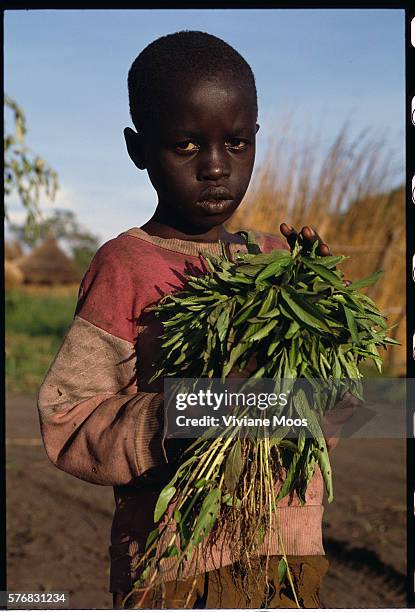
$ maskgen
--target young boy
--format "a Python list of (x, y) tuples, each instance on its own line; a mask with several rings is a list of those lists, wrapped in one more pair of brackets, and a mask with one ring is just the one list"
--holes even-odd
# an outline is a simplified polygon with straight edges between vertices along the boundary
[[(129, 69), (128, 84), (131, 115), (136, 131), (126, 127), (124, 132), (129, 155), (138, 169), (146, 169), (159, 198), (155, 214), (140, 228), (134, 227), (101, 246), (81, 283), (75, 317), (64, 341), (40, 389), (38, 401), (42, 434), (48, 457), (59, 468), (88, 482), (114, 487), (115, 509), (109, 553), (111, 558), (110, 587), (117, 609), (137, 578), (136, 565), (153, 524), (154, 505), (168, 473), (168, 450), (163, 442), (163, 386), (160, 380), (149, 385), (159, 349), (161, 328), (154, 316), (143, 312), (145, 307), (183, 286), (185, 270), (203, 270), (203, 251), (219, 253), (219, 240), (226, 243), (230, 254), (247, 251), (242, 234), (228, 232), (223, 225), (238, 207), (248, 187), (254, 163), (257, 125), (257, 99), (254, 77), (248, 64), (234, 49), (221, 40), (206, 33), (185, 31), (160, 38), (144, 49)], [(319, 607), (318, 587), (328, 565), (324, 555), (321, 535), (323, 484), (318, 469), (309, 487), (305, 507), (296, 500), (282, 500), (280, 512), (281, 532), (290, 561), (300, 602), (306, 607)], [(230, 580), (230, 560), (226, 550), (220, 550), (203, 560), (189, 607), (246, 607), (246, 602)], [(275, 590), (267, 593), (259, 588), (252, 607), (296, 607), (288, 590), (277, 584), (278, 541), (271, 542), (270, 583)], [(164, 606), (176, 608), (184, 606), (193, 578), (174, 589), (174, 572), (163, 584)], [(256, 234), (263, 251), (288, 247), (284, 240), (271, 234)], [(319, 239), (319, 254), (326, 255), (330, 251), (311, 228), (304, 227), (300, 236), (307, 247)], [(144, 607), (161, 607), (160, 590), (150, 590)], [(280, 230), (291, 246), (297, 235), (293, 228), (283, 223)], [(220, 581), (226, 588), (217, 588)]]

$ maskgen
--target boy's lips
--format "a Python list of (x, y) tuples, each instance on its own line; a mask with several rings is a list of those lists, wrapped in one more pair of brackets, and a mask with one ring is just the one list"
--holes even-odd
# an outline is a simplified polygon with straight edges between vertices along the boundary
[(232, 207), (233, 203), (233, 197), (225, 187), (212, 187), (204, 190), (196, 204), (201, 207), (210, 214), (221, 214), (228, 211), (228, 209)]
[(204, 200), (202, 201), (198, 201), (197, 205), (202, 208), (208, 213), (213, 215), (214, 214), (222, 214), (226, 212), (233, 207), (233, 200)]

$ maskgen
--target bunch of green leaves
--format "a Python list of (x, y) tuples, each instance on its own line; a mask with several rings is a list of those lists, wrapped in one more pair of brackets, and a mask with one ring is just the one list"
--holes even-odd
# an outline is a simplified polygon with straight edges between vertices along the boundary
[[(240, 440), (236, 431), (227, 431), (225, 438), (197, 439), (183, 457), (184, 461), (159, 497), (154, 518), (157, 525), (149, 537), (141, 578), (137, 585), (156, 579), (164, 559), (177, 558), (180, 569), (212, 532), (220, 516), (223, 524), (229, 516), (238, 545), (235, 550), (235, 558), (243, 552), (249, 565), (249, 556), (275, 524), (277, 502), (295, 490), (301, 502), (305, 504), (305, 492), (318, 464), (322, 473), (329, 500), (333, 498), (332, 477), (328, 453), (318, 416), (333, 407), (347, 389), (360, 396), (360, 361), (371, 358), (380, 371), (383, 362), (377, 349), (396, 342), (387, 336), (387, 323), (374, 302), (359, 290), (377, 281), (381, 272), (346, 286), (337, 267), (346, 258), (342, 256), (319, 257), (316, 253), (317, 242), (307, 255), (298, 243), (290, 254), (286, 249), (262, 253), (250, 234), (246, 234), (248, 253), (237, 256), (235, 262), (229, 259), (223, 247), (220, 258), (205, 254), (208, 272), (202, 276), (189, 275), (184, 291), (163, 297), (154, 309), (164, 326), (159, 366), (153, 378), (161, 376), (179, 378), (226, 378), (234, 368), (244, 369), (252, 356), (258, 365), (251, 378), (323, 380), (348, 380), (346, 387), (333, 386), (336, 392), (312, 402), (301, 387), (291, 393), (290, 415), (308, 419), (308, 434), (301, 428), (295, 441), (288, 439), (289, 426), (276, 437), (260, 436), (256, 439)], [(276, 495), (274, 488), (276, 475), (282, 476), (282, 486)], [(285, 570), (291, 579), (285, 557), (281, 572)], [(174, 513), (167, 512), (171, 501), (174, 505)]]
[(188, 275), (185, 290), (163, 297), (156, 308), (156, 314), (163, 320), (164, 334), (158, 369), (154, 377), (200, 377), (225, 378), (236, 365), (242, 370), (254, 354), (259, 366), (253, 377), (280, 378), (342, 378), (359, 379), (361, 375), (358, 366), (363, 359), (371, 359), (380, 371), (383, 362), (377, 349), (396, 342), (387, 336), (387, 323), (374, 302), (359, 290), (374, 283), (379, 279), (381, 271), (345, 287), (340, 272), (335, 268), (347, 257), (341, 256), (319, 257), (314, 250), (304, 255), (298, 243), (291, 254), (286, 250), (275, 250), (269, 253), (255, 253), (251, 242), (251, 253), (238, 255), (236, 261), (229, 260), (224, 249), (221, 257), (205, 256), (209, 272), (202, 276)]

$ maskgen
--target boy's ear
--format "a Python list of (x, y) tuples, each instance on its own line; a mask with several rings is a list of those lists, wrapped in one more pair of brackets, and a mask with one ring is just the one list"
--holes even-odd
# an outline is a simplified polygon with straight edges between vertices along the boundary
[(257, 122), (256, 127), (255, 133), (257, 133), (260, 128), (260, 126)]
[(136, 166), (138, 168), (142, 170), (146, 169), (145, 158), (145, 153), (144, 140), (142, 135), (127, 127), (124, 130), (124, 136), (128, 153), (131, 159)]

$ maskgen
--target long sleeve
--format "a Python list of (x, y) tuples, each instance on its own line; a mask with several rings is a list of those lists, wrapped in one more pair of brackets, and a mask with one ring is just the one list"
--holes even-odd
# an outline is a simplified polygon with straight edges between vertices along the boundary
[(326, 442), (329, 451), (333, 450), (338, 445), (340, 433), (344, 425), (353, 415), (361, 403), (357, 398), (349, 393), (346, 393), (342, 400), (335, 405), (335, 407), (321, 418), (321, 426)]
[(59, 468), (83, 480), (102, 485), (118, 485), (131, 484), (150, 471), (161, 469), (167, 462), (162, 440), (163, 418), (162, 394), (137, 392), (135, 340), (138, 316), (141, 308), (137, 294), (136, 278), (130, 274), (131, 264), (121, 240), (115, 239), (105, 244), (96, 254), (81, 284), (75, 316), (68, 332), (41, 386), (38, 398), (38, 408), (43, 441), (49, 459)]

